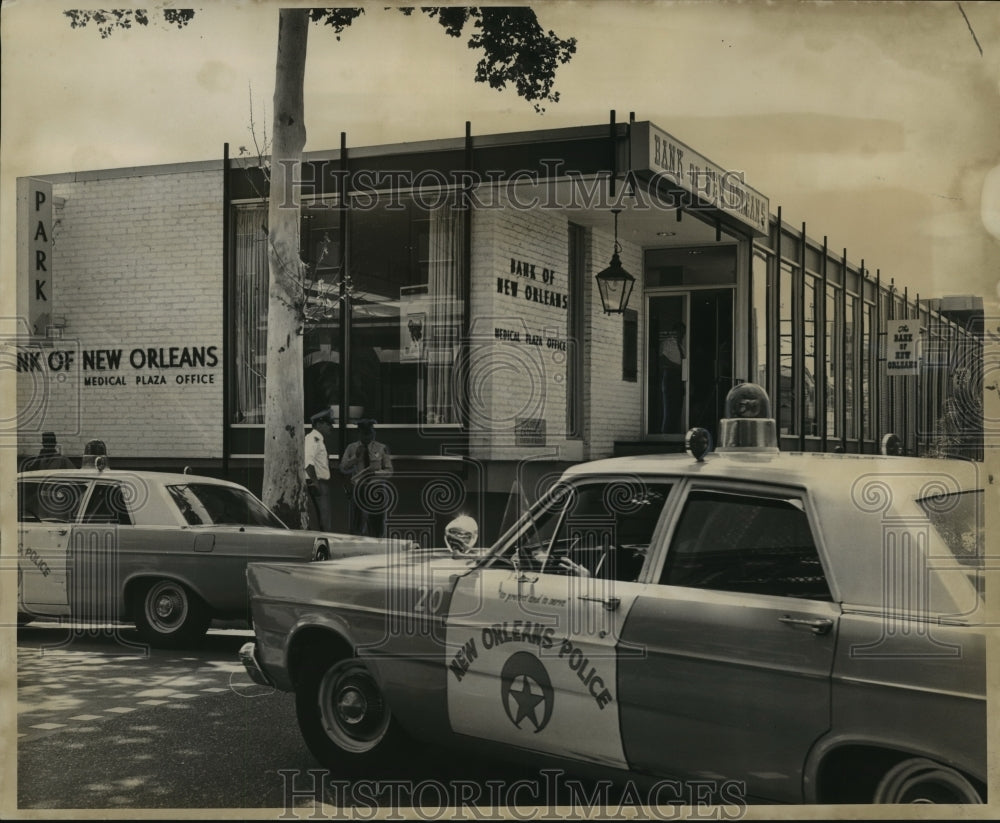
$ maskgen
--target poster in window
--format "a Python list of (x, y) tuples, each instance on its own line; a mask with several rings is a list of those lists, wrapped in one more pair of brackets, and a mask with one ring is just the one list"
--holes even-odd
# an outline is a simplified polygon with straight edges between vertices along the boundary
[(400, 361), (405, 363), (423, 360), (426, 343), (427, 325), (427, 313), (422, 311), (414, 311), (400, 314), (401, 325)]

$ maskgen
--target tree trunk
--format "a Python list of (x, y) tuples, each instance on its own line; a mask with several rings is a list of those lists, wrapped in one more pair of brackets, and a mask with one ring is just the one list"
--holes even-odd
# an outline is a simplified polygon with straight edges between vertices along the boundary
[(265, 434), (263, 500), (288, 526), (295, 528), (304, 526), (305, 498), (303, 471), (303, 427), (302, 292), (303, 275), (300, 254), (300, 197), (291, 177), (300, 167), (305, 138), (303, 88), (309, 18), (307, 9), (280, 9), (273, 113), (271, 176), (268, 216), (269, 236), (269, 291), (266, 380)]

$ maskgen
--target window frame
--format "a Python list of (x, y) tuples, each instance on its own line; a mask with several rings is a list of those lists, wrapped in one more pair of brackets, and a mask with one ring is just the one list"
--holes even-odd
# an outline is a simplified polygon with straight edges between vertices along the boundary
[[(86, 505), (82, 506), (78, 516), (79, 522), (85, 525), (120, 526), (136, 526), (135, 514), (127, 501), (127, 497), (123, 489), (124, 483), (120, 480), (97, 480), (93, 484), (86, 500)], [(105, 489), (116, 491), (124, 506), (124, 514), (128, 517), (129, 523), (120, 523), (89, 519), (90, 507), (97, 498), (99, 491)]]
[[(196, 480), (188, 483), (169, 483), (164, 486), (170, 503), (179, 515), (185, 528), (206, 528), (210, 529), (231, 528), (245, 529), (250, 528), (269, 528), (277, 530), (285, 530), (289, 528), (255, 496), (249, 490)], [(181, 499), (192, 493), (207, 515), (212, 515), (197, 492), (198, 489), (212, 489), (247, 502), (252, 502), (262, 509), (273, 523), (259, 523), (218, 521), (210, 517), (209, 522), (192, 523), (181, 503)]]
[(843, 600), (830, 562), (826, 544), (812, 498), (806, 487), (789, 484), (769, 484), (711, 479), (687, 481), (674, 490), (672, 505), (667, 520), (669, 527), (661, 537), (662, 549), (652, 565), (648, 564), (645, 570), (648, 583), (658, 587), (669, 586), (659, 582), (671, 555), (671, 549), (683, 514), (692, 493), (705, 492), (779, 500), (798, 500), (801, 504), (830, 594), (830, 601), (777, 595), (729, 591), (721, 589), (677, 586), (692, 591), (699, 591), (743, 597), (776, 597), (788, 601), (831, 602), (838, 605)]
[[(17, 482), (17, 516), (19, 525), (33, 525), (49, 523), (72, 524), (78, 524), (88, 505), (94, 480), (86, 478), (78, 478), (57, 476), (42, 478), (19, 478)], [(23, 489), (25, 485), (29, 484), (41, 487), (52, 485), (53, 483), (68, 484), (83, 487), (72, 518), (58, 520), (52, 519), (27, 520), (23, 519)]]

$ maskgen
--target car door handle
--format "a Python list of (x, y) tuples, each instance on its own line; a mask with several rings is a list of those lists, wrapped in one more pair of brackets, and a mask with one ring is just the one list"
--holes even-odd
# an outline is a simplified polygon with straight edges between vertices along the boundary
[(59, 536), (65, 536), (68, 532), (68, 528), (62, 527), (64, 528), (58, 528), (50, 530), (50, 533), (55, 534)]
[(779, 618), (779, 621), (794, 628), (798, 628), (807, 629), (818, 635), (822, 635), (828, 633), (831, 629), (833, 625), (833, 620), (826, 618), (793, 618), (787, 615)]
[(617, 610), (619, 608), (621, 601), (619, 597), (602, 598), (584, 595), (579, 595), (578, 599), (586, 601), (601, 603), (606, 610), (611, 611)]

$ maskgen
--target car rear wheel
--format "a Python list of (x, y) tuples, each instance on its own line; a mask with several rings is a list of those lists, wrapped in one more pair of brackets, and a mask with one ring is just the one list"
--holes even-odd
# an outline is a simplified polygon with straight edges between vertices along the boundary
[(899, 804), (980, 804), (984, 801), (970, 782), (962, 775), (953, 769), (923, 758), (912, 758), (899, 763), (887, 772), (875, 790), (874, 803)]
[(211, 617), (203, 602), (183, 584), (169, 579), (156, 580), (139, 590), (134, 605), (136, 626), (141, 636), (151, 645), (162, 648), (173, 648), (196, 642), (205, 634), (209, 626)]
[(378, 684), (368, 668), (359, 660), (352, 658), (318, 660), (314, 658), (304, 664), (296, 688), (296, 712), (301, 732), (310, 751), (325, 767), (341, 772), (377, 764), (381, 767), (392, 766), (403, 737)]

